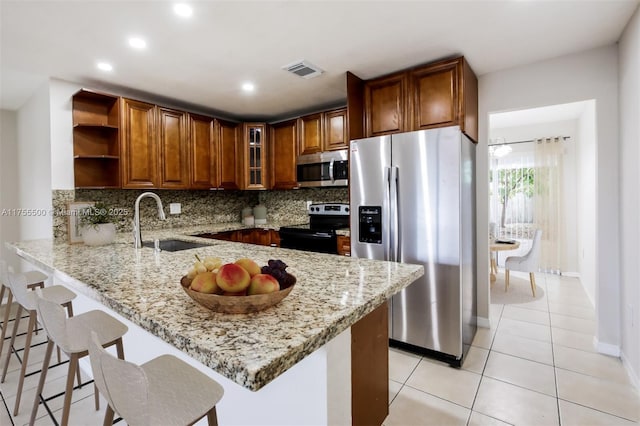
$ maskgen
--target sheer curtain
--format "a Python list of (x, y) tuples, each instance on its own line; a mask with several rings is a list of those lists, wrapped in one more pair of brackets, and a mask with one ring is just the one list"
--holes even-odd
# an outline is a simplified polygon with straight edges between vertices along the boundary
[(542, 234), (540, 258), (540, 269), (545, 272), (560, 273), (564, 258), (563, 248), (564, 210), (564, 199), (562, 189), (564, 139), (560, 137), (550, 137), (535, 140), (535, 162), (534, 219), (535, 225), (542, 230)]

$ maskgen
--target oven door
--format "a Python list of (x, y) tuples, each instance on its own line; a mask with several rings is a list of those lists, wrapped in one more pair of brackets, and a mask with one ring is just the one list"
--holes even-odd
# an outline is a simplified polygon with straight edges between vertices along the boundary
[(334, 231), (315, 231), (293, 228), (282, 227), (279, 231), (280, 241), (280, 247), (300, 250), (324, 253), (337, 254), (337, 237)]

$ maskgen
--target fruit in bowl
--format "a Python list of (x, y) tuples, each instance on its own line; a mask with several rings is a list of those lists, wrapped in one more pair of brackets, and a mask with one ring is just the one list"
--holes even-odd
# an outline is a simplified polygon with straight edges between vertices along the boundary
[[(253, 260), (246, 258), (239, 259), (234, 263), (222, 264), (220, 260), (207, 262), (207, 258), (203, 261), (198, 260), (185, 276), (181, 280), (182, 288), (192, 299), (211, 310), (227, 313), (247, 313), (260, 311), (278, 303), (290, 293), (296, 281), (295, 277), (286, 271), (287, 265), (280, 260), (269, 260), (268, 265), (261, 267)], [(214, 269), (201, 272), (204, 265), (214, 267)]]

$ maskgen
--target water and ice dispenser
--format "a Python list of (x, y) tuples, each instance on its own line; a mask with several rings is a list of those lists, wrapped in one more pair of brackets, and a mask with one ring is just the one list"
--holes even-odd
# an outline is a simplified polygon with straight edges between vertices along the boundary
[(381, 206), (359, 206), (358, 210), (359, 228), (359, 242), (364, 243), (382, 244), (382, 227)]

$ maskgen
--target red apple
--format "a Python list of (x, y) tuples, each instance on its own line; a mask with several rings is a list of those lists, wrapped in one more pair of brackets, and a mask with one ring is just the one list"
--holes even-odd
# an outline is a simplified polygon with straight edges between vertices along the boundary
[(279, 290), (280, 286), (277, 280), (272, 276), (268, 274), (256, 274), (251, 280), (247, 293), (248, 295), (265, 294), (271, 293)]
[(243, 291), (249, 286), (251, 279), (249, 272), (242, 267), (236, 264), (229, 263), (220, 267), (216, 276), (216, 282), (221, 289), (226, 292), (237, 293)]
[(212, 272), (203, 272), (196, 275), (191, 282), (190, 289), (198, 292), (211, 294), (218, 291), (218, 286), (216, 280), (216, 274)]
[(254, 261), (250, 259), (246, 258), (241, 258), (236, 261), (235, 264), (238, 265), (242, 267), (249, 272), (250, 276), (253, 277), (258, 274), (261, 273), (261, 267)]

